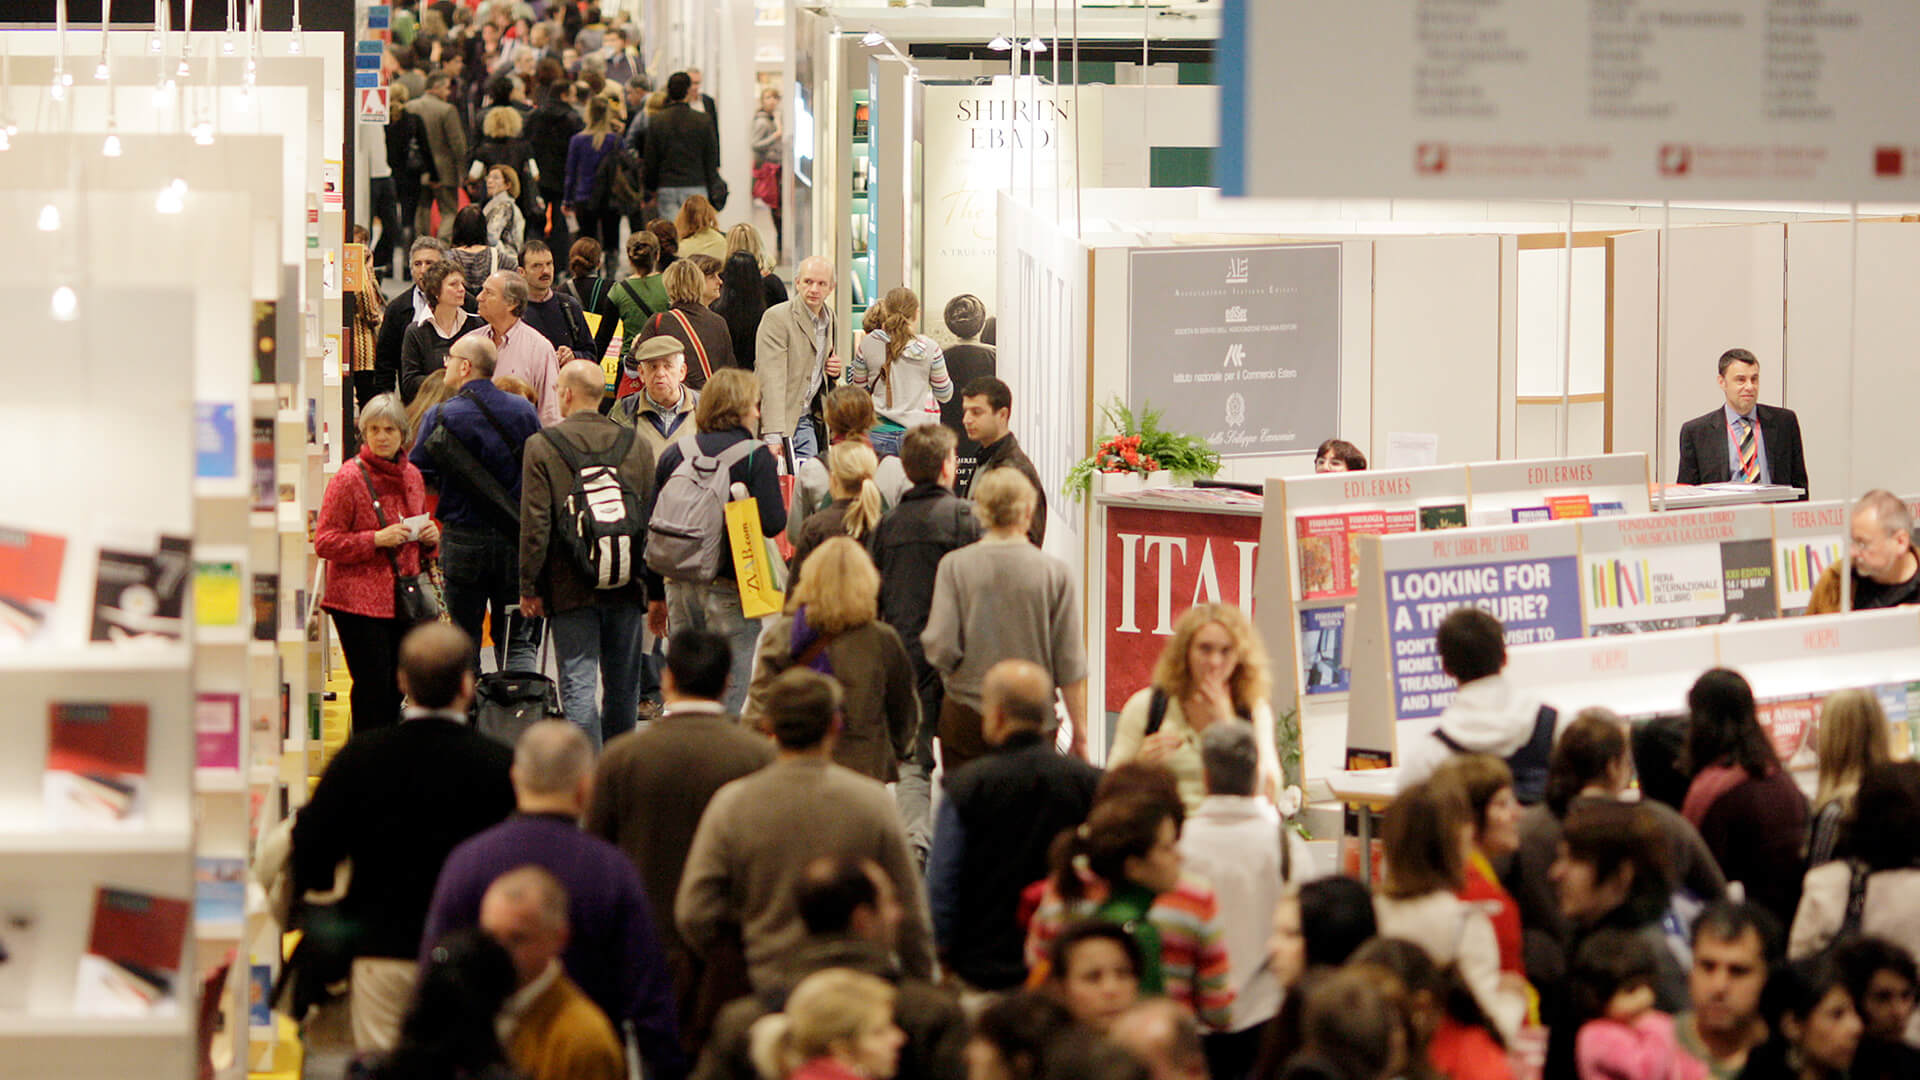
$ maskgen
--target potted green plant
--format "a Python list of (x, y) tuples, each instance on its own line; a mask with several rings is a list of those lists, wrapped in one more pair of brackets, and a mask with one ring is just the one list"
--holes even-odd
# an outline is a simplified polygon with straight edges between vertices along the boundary
[(1102, 438), (1091, 456), (1075, 464), (1069, 472), (1062, 492), (1077, 501), (1092, 491), (1096, 472), (1110, 480), (1131, 477), (1135, 486), (1158, 486), (1153, 480), (1160, 474), (1187, 481), (1217, 475), (1221, 457), (1202, 440), (1192, 435), (1167, 431), (1161, 427), (1162, 413), (1143, 403), (1137, 414), (1117, 397), (1101, 409), (1109, 433)]

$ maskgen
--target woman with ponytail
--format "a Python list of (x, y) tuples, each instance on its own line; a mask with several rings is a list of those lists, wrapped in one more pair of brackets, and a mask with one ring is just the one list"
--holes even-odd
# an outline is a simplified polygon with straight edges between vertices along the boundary
[(898, 1071), (900, 1052), (907, 1039), (894, 1018), (895, 989), (876, 976), (844, 968), (829, 968), (807, 976), (786, 999), (784, 1011), (768, 1015), (756, 1023), (751, 1031), (752, 1061), (762, 1080), (889, 1080)]
[(1139, 987), (1143, 994), (1154, 995), (1166, 992), (1163, 950), (1164, 932), (1154, 913), (1156, 897), (1179, 887), (1182, 859), (1178, 846), (1182, 816), (1178, 799), (1131, 791), (1097, 801), (1083, 826), (1061, 832), (1050, 850), (1050, 874), (1040, 908), (1030, 924), (1026, 951), (1032, 985), (1040, 985), (1052, 976), (1047, 961), (1054, 939), (1074, 920), (1087, 918), (1116, 923), (1126, 927), (1140, 948)]
[(906, 428), (938, 418), (938, 404), (951, 400), (954, 391), (942, 350), (932, 339), (917, 333), (920, 311), (919, 299), (911, 289), (896, 286), (882, 300), (885, 313), (880, 328), (864, 336), (848, 368), (849, 382), (871, 391), (880, 421), (870, 437), (878, 452), (895, 455)]
[(882, 495), (874, 477), (880, 464), (871, 446), (861, 441), (843, 441), (829, 450), (827, 461), (832, 502), (805, 518), (800, 527), (793, 535), (794, 552), (789, 561), (789, 576), (796, 579), (809, 554), (820, 544), (831, 537), (844, 535), (864, 544), (878, 523), (884, 510)]
[[(797, 469), (790, 519), (802, 523), (833, 500), (828, 462), (832, 448), (847, 442), (857, 442), (873, 448), (869, 437), (875, 423), (874, 400), (865, 390), (851, 386), (839, 386), (827, 393), (821, 406), (828, 434), (828, 452), (803, 461)], [(879, 462), (873, 476), (881, 497), (883, 511), (891, 509), (910, 485), (899, 457), (895, 454), (882, 455), (875, 449)]]
[(761, 634), (744, 719), (753, 724), (765, 713), (765, 694), (777, 676), (794, 667), (808, 667), (839, 680), (845, 692), (840, 728), (833, 752), (834, 762), (888, 784), (898, 779), (898, 764), (913, 755), (920, 717), (912, 664), (896, 630), (878, 619), (879, 575), (861, 544), (846, 536), (833, 536), (813, 550), (790, 588), (786, 613), (769, 621)]

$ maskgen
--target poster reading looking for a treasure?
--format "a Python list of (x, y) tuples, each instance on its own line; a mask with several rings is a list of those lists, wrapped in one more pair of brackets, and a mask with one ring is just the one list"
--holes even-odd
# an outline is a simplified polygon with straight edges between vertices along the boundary
[(1128, 405), (1137, 411), (1148, 406), (1163, 413), (1162, 427), (1199, 436), (1225, 457), (1313, 453), (1321, 441), (1337, 433), (1339, 414), (1341, 251), (1338, 243), (1247, 247), (1140, 248), (1130, 252), (1130, 337)]

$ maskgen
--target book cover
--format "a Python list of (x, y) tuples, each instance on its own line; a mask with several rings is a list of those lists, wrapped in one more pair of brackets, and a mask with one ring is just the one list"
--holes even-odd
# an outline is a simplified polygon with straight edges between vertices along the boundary
[(197, 561), (194, 582), (195, 618), (198, 625), (213, 627), (231, 627), (241, 625), (243, 573), (240, 563), (230, 560)]
[(254, 328), (254, 368), (252, 382), (257, 383), (273, 383), (276, 377), (278, 301), (268, 300), (255, 300), (253, 304)]
[(45, 804), (50, 821), (60, 828), (138, 825), (144, 813), (149, 712), (146, 703), (54, 702), (50, 707), (48, 751), (44, 781)]
[(259, 641), (272, 641), (276, 639), (278, 626), (279, 578), (277, 573), (256, 573), (252, 579), (252, 593), (253, 639)]
[(275, 422), (270, 418), (259, 418), (252, 422), (250, 508), (255, 511), (273, 511), (276, 506), (276, 467), (274, 437)]
[(1345, 663), (1344, 644), (1345, 607), (1300, 610), (1301, 628), (1301, 660), (1307, 695), (1348, 692), (1350, 685), (1350, 672)]
[(1741, 622), (1774, 618), (1779, 614), (1776, 587), (1772, 540), (1725, 541), (1720, 545), (1726, 622)]
[(237, 922), (243, 917), (246, 892), (245, 860), (237, 857), (198, 856), (195, 860), (195, 883), (194, 918), (197, 923)]
[(1419, 507), (1419, 531), (1426, 531), (1442, 529), (1463, 528), (1467, 526), (1467, 510), (1465, 505), (1461, 503)]
[(28, 899), (13, 897), (0, 900), (0, 1012), (24, 1012), (30, 1004), (31, 983), (37, 951), (39, 918), (34, 906)]
[(1583, 495), (1547, 496), (1546, 501), (1551, 520), (1581, 519), (1595, 516), (1589, 496)]
[(306, 400), (306, 440), (309, 446), (319, 446), (319, 433), (320, 425), (318, 413), (318, 400), (309, 396)]
[(230, 479), (238, 476), (237, 448), (234, 408), (231, 403), (197, 402), (196, 407), (196, 476), (205, 479)]
[(271, 1028), (273, 1024), (271, 1005), (272, 971), (268, 964), (256, 963), (249, 966), (248, 1021), (251, 1028)]
[(1822, 696), (1800, 696), (1791, 698), (1761, 702), (1757, 706), (1757, 718), (1772, 744), (1778, 759), (1788, 768), (1794, 770), (1813, 767), (1816, 763), (1814, 734), (1817, 730), (1824, 701)]
[(0, 641), (26, 642), (38, 639), (46, 629), (57, 602), (66, 541), (62, 536), (0, 525)]
[(195, 703), (195, 727), (197, 764), (199, 768), (236, 769), (240, 767), (241, 715), (241, 698), (237, 692), (203, 692), (197, 695)]
[(191, 567), (191, 542), (188, 538), (161, 536), (157, 551), (149, 552), (100, 549), (90, 638), (94, 641), (121, 642), (152, 640), (178, 640), (182, 635), (186, 585)]
[(180, 968), (191, 911), (188, 901), (102, 886), (97, 890), (86, 952), (81, 958), (75, 986), (75, 1011), (92, 1015), (137, 1016), (170, 1015), (178, 1011)]

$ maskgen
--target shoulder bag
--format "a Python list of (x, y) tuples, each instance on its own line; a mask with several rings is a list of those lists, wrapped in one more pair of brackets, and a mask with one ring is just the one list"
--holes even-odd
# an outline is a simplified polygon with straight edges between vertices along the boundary
[(657, 329), (660, 321), (666, 314), (674, 316), (683, 329), (696, 354), (704, 380), (712, 377), (712, 369), (708, 355), (702, 340), (692, 327), (684, 312), (674, 309), (670, 309), (654, 317), (655, 329)]
[[(394, 615), (408, 626), (441, 620), (445, 615), (444, 607), (432, 591), (430, 573), (425, 572), (409, 575), (400, 573), (396, 556), (392, 548), (381, 548), (393, 572), (395, 583)], [(372, 502), (378, 527), (384, 529), (388, 524), (379, 498), (372, 484), (369, 472), (364, 462), (356, 462)], [(429, 557), (422, 552), (422, 564), (429, 562)]]

